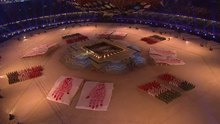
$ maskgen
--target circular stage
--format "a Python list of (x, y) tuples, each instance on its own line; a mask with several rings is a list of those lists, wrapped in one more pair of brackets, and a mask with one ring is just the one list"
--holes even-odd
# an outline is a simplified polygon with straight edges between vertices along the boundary
[[(214, 123), (219, 123), (220, 110), (218, 108), (220, 102), (219, 98), (220, 96), (218, 92), (220, 89), (219, 82), (220, 69), (219, 44), (212, 41), (207, 41), (196, 36), (184, 33), (178, 38), (173, 37), (179, 33), (172, 30), (160, 28), (156, 29), (146, 25), (128, 24), (100, 23), (95, 23), (92, 25), (71, 27), (64, 25), (59, 28), (54, 29), (50, 29), (45, 33), (38, 33), (45, 30), (39, 30), (16, 36), (0, 45), (0, 95), (4, 97), (0, 101), (1, 110), (0, 111), (0, 123), (15, 123), (18, 121), (29, 124), (36, 123), (45, 123), (68, 124), (74, 123), (81, 124), (102, 124), (106, 123), (113, 124), (145, 124), (149, 123), (160, 124), (158, 123), (168, 124), (175, 123), (180, 124), (191, 123), (189, 124)], [(47, 100), (46, 97), (56, 81), (61, 76), (69, 76), (84, 79), (84, 81), (90, 81), (114, 83), (114, 88), (108, 110), (104, 112), (77, 109), (75, 108), (80, 97), (82, 88), (81, 86), (69, 106)], [(174, 51), (177, 53), (177, 57), (186, 63), (185, 65), (171, 66), (158, 66), (149, 62), (149, 52), (152, 47)], [(109, 69), (118, 64), (119, 61), (130, 58), (133, 60), (137, 55), (146, 59), (146, 65), (139, 68), (134, 68), (130, 73), (116, 74), (103, 73), (101, 67), (107, 67)], [(161, 85), (173, 94), (172, 88), (179, 97), (168, 104), (157, 99), (151, 95), (138, 89), (138, 86), (144, 86), (148, 83), (157, 86)], [(6, 74), (15, 71), (37, 66), (39, 65), (43, 67), (42, 75), (38, 77), (9, 85)], [(30, 58), (20, 58), (26, 53), (36, 47), (44, 44), (49, 45), (55, 43), (59, 43), (59, 47), (49, 52), (44, 56), (38, 56)], [(162, 75), (167, 73), (172, 74), (182, 80), (192, 83), (195, 88), (187, 91), (175, 86), (185, 87), (180, 84), (172, 85), (163, 80), (159, 79), (157, 75)], [(119, 41), (115, 40), (110, 41), (101, 39), (96, 39), (96, 34), (100, 32), (113, 32), (114, 30), (128, 33), (124, 39)], [(91, 40), (79, 42), (77, 47), (75, 44), (67, 44), (62, 38), (62, 36), (74, 34), (79, 33), (89, 38)], [(164, 40), (153, 44), (149, 44), (141, 39), (145, 37), (153, 36), (157, 35), (171, 40)], [(88, 67), (93, 69), (80, 69), (79, 66), (73, 66), (71, 62), (80, 63), (90, 63)], [(72, 50), (81, 48), (78, 52), (83, 51), (83, 54), (77, 54)], [(9, 114), (15, 115), (14, 119), (9, 122)], [(134, 51), (135, 48), (140, 48), (141, 52)], [(119, 55), (126, 51), (124, 58)], [(106, 64), (103, 66), (99, 66), (101, 62)], [(129, 44), (136, 46), (128, 48)], [(120, 52), (114, 56), (110, 54)], [(214, 50), (209, 50), (210, 45)], [(160, 32), (168, 32), (161, 35)], [(183, 40), (183, 37), (187, 39), (187, 41)], [(203, 43), (204, 47), (199, 46)], [(21, 38), (19, 41), (15, 39)], [(95, 65), (98, 66), (94, 70)], [(26, 34), (26, 39), (23, 38)], [(67, 26), (65, 30), (62, 29)], [(137, 29), (132, 27), (139, 27)]]

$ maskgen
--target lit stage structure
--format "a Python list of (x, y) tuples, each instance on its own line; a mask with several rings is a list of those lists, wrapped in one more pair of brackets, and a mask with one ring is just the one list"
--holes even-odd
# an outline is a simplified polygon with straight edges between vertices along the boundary
[(138, 47), (121, 40), (112, 41), (105, 39), (90, 39), (92, 40), (87, 40), (82, 42), (78, 42), (70, 46), (68, 49), (70, 52), (65, 55), (61, 58), (61, 62), (65, 64), (68, 68), (75, 69), (94, 69), (100, 71), (104, 73), (122, 73), (127, 72), (132, 69), (131, 68), (135, 66), (137, 67), (141, 67), (146, 65), (146, 60), (144, 57), (140, 56), (141, 49)]

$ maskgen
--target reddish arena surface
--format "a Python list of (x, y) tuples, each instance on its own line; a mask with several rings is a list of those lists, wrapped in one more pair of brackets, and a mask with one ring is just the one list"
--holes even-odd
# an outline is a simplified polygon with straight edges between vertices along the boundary
[[(25, 40), (17, 41), (17, 36), (1, 44), (0, 45), (0, 54), (2, 58), (0, 60), (0, 93), (4, 98), (0, 100), (0, 124), (12, 124), (20, 121), (26, 124), (107, 124), (197, 124), (216, 124), (220, 123), (220, 111), (219, 107), (220, 101), (220, 89), (219, 82), (220, 69), (219, 44), (215, 42), (205, 40), (193, 35), (182, 33), (180, 38), (173, 38), (169, 41), (163, 41), (153, 45), (141, 41), (141, 38), (156, 34), (160, 36), (159, 31), (165, 32), (172, 32), (162, 36), (167, 38), (176, 36), (175, 31), (161, 28), (156, 29), (145, 25), (137, 25), (105, 23), (96, 23), (97, 29), (93, 24), (89, 26), (75, 27), (69, 27), (65, 30), (62, 30), (66, 25), (56, 29), (51, 29), (44, 33), (37, 34), (38, 32), (43, 32), (43, 30), (39, 30), (20, 35), (20, 37), (27, 35)], [(129, 33), (123, 40), (133, 44), (142, 48), (141, 56), (148, 57), (149, 47), (153, 46), (177, 51), (177, 57), (183, 60), (187, 64), (182, 66), (159, 66), (148, 64), (142, 68), (136, 68), (131, 72), (119, 75), (112, 75), (95, 72), (91, 70), (70, 70), (58, 60), (69, 51), (66, 49), (70, 46), (61, 37), (69, 34), (79, 33), (89, 37), (89, 39), (95, 38), (95, 34), (102, 31), (115, 31), (113, 30)], [(79, 99), (81, 88), (74, 98), (70, 106), (53, 102), (45, 99), (57, 79), (62, 75), (75, 77), (93, 81), (106, 82), (114, 83), (114, 88), (111, 101), (107, 111), (103, 112), (75, 109), (77, 103)], [(138, 89), (137, 86), (154, 81), (155, 80), (165, 85), (168, 85), (156, 77), (165, 73), (169, 73), (188, 81), (196, 86), (192, 91), (184, 91), (175, 87), (171, 87), (182, 93), (182, 96), (167, 104)], [(6, 73), (31, 67), (41, 64), (44, 68), (42, 77), (40, 77), (9, 85)], [(36, 46), (44, 44), (51, 44), (59, 42), (59, 47), (55, 50), (42, 57), (29, 58), (21, 59), (21, 56)], [(210, 52), (209, 47), (200, 47), (201, 42), (209, 46), (213, 46), (214, 50)], [(9, 113), (15, 114), (15, 119), (9, 122)], [(183, 37), (187, 38), (188, 42), (182, 41)], [(35, 33), (34, 37), (28, 37), (29, 35)], [(134, 28), (132, 27), (138, 27), (138, 30)], [(153, 33), (152, 30), (158, 30)]]

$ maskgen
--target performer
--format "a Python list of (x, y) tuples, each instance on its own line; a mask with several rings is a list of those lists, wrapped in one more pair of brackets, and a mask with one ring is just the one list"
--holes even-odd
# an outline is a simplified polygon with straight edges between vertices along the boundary
[(14, 119), (14, 115), (10, 114), (9, 115), (9, 120), (10, 120)]

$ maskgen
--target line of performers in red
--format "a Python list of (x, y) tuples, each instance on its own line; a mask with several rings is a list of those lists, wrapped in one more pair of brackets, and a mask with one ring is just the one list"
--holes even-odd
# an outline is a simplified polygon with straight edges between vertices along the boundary
[(77, 34), (72, 36), (67, 38), (66, 41), (67, 44), (75, 43), (80, 41), (87, 40), (88, 40), (88, 37), (80, 34)]
[(163, 101), (168, 104), (168, 103), (172, 101), (178, 97), (182, 95), (181, 94), (175, 90), (174, 90), (159, 83), (159, 82), (154, 81), (150, 83), (148, 83), (137, 87), (141, 90), (145, 92), (149, 92), (147, 93)]
[(190, 83), (185, 80), (182, 80), (178, 78), (171, 74), (167, 73), (164, 74), (160, 75), (159, 74), (158, 78), (164, 81), (165, 81), (165, 82), (180, 88), (186, 91), (188, 91), (196, 87), (194, 86), (196, 85), (194, 85)]
[(145, 41), (149, 44), (153, 44), (158, 43), (158, 41), (148, 37), (145, 37), (140, 40)]
[(33, 67), (18, 71), (11, 72), (6, 74), (8, 78), (9, 84), (11, 84), (22, 81), (38, 77), (42, 75), (42, 71), (43, 69), (41, 65)]

